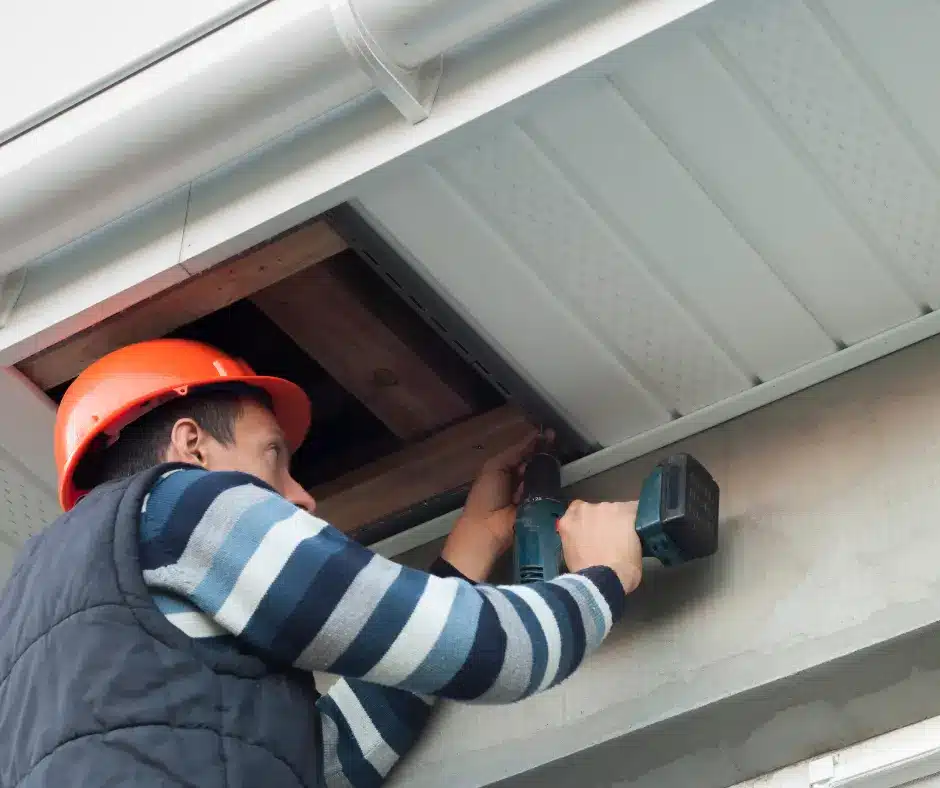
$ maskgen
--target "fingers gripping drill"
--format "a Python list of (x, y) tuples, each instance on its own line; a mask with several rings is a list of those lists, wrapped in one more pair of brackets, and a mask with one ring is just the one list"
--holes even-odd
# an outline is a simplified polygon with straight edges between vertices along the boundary
[[(656, 558), (667, 567), (711, 555), (717, 550), (719, 487), (708, 471), (689, 454), (676, 454), (660, 462), (643, 483), (639, 499), (635, 526), (641, 541), (644, 556)], [(561, 495), (561, 471), (559, 461), (548, 449), (545, 441), (541, 441), (525, 468), (521, 498), (515, 521), (514, 569), (516, 583), (527, 583), (552, 579), (563, 571), (561, 540), (556, 525), (567, 509), (567, 503)]]

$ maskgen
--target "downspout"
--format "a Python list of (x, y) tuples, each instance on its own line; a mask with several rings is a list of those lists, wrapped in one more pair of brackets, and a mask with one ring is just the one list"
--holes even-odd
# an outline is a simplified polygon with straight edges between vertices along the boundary
[(158, 197), (179, 188), (304, 122), (324, 115), (375, 90), (384, 94), (411, 124), (420, 122), (430, 111), (440, 75), (444, 53), (490, 31), (514, 17), (555, 0), (275, 0), (0, 148), (0, 277)]

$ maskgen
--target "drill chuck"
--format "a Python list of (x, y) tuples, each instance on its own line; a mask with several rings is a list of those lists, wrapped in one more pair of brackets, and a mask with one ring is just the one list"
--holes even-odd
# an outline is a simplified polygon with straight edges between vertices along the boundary
[(526, 464), (526, 468), (523, 477), (523, 498), (527, 500), (546, 499), (561, 500), (561, 471), (560, 464), (555, 455), (544, 449), (535, 452)]

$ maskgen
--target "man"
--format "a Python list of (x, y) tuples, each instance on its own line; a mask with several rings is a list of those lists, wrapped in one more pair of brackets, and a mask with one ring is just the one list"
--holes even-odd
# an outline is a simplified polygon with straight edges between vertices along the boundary
[[(641, 549), (633, 527), (635, 504), (574, 504), (559, 524), (569, 574), (549, 583), (498, 587), (482, 584), (497, 559), (511, 545), (513, 472), (527, 449), (521, 446), (486, 464), (432, 574), (402, 567), (371, 552), (315, 516), (315, 502), (290, 475), (289, 460), (308, 430), (311, 408), (303, 391), (285, 380), (263, 377), (212, 347), (175, 339), (129, 345), (88, 367), (66, 392), (57, 416), (55, 447), (64, 515), (22, 550), (0, 605), (0, 786), (78, 786), (378, 786), (421, 733), (435, 698), (509, 704), (564, 681), (605, 638), (641, 575)], [(343, 677), (320, 697), (310, 672), (326, 671)]]

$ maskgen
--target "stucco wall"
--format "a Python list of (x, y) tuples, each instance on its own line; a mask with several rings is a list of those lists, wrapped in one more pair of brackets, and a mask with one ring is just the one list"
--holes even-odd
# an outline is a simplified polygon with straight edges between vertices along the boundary
[[(711, 562), (670, 571), (652, 571), (629, 603), (627, 618), (597, 656), (563, 686), (516, 706), (479, 708), (444, 703), (431, 730), (394, 776), (393, 786), (467, 788), (505, 781), (506, 786), (727, 786), (811, 756), (940, 712), (940, 641), (931, 628), (940, 615), (940, 344), (936, 338), (668, 448), (690, 450), (710, 468), (722, 486), (723, 535), (720, 554)], [(575, 492), (591, 500), (635, 497), (642, 478), (663, 451), (582, 483)], [(404, 557), (420, 563), (426, 555)]]

